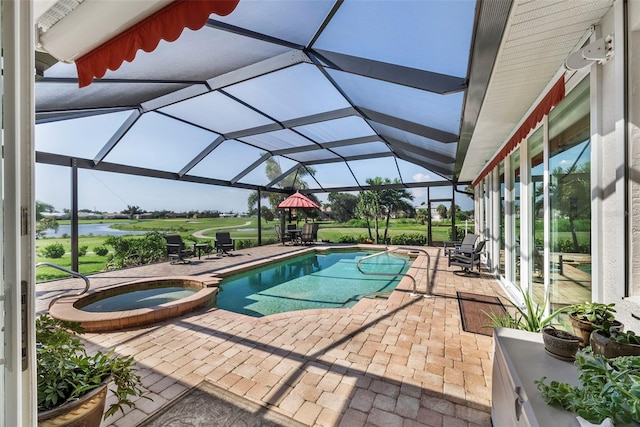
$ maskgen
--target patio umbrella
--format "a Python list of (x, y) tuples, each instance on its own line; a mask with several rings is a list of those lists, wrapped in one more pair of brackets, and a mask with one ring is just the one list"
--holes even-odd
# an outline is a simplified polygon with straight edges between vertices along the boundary
[[(307, 197), (300, 193), (296, 192), (278, 204), (277, 208), (282, 209), (289, 209), (289, 221), (291, 221), (291, 213), (293, 209), (319, 209), (318, 205)], [(281, 217), (281, 227), (284, 232), (284, 217)]]
[(302, 194), (298, 192), (296, 192), (280, 203), (277, 207), (283, 209), (283, 208), (310, 209), (319, 209), (319, 206), (314, 202)]

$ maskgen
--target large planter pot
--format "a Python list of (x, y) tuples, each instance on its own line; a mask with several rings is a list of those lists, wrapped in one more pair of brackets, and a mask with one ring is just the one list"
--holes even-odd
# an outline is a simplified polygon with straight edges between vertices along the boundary
[(545, 349), (548, 354), (559, 359), (569, 361), (573, 361), (582, 341), (582, 338), (562, 330), (550, 327), (543, 329), (542, 333)]
[[(570, 313), (569, 317), (573, 327), (575, 335), (580, 337), (584, 340), (580, 343), (580, 347), (584, 347), (589, 345), (592, 332), (595, 330), (593, 323), (583, 320), (577, 317)], [(622, 329), (623, 324), (615, 319), (612, 323), (612, 328), (617, 329)]]
[(601, 331), (598, 330), (593, 332), (590, 338), (590, 344), (592, 349), (595, 354), (599, 354), (607, 358), (612, 358), (622, 356), (640, 356), (640, 345), (621, 343), (612, 340)]
[(76, 401), (70, 402), (56, 408), (38, 413), (38, 427), (99, 427), (101, 423), (104, 410), (109, 379), (101, 385), (87, 393)]

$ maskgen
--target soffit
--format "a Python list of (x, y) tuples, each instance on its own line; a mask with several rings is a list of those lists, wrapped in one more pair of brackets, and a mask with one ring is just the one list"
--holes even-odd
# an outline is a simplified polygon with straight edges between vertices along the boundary
[(458, 161), (461, 165), (459, 181), (473, 181), (515, 130), (527, 112), (562, 67), (567, 56), (572, 52), (591, 26), (597, 24), (612, 6), (614, 0), (570, 0), (549, 2), (543, 1), (516, 0), (513, 4), (503, 38), (475, 128), (471, 136), (466, 154), (458, 151)]

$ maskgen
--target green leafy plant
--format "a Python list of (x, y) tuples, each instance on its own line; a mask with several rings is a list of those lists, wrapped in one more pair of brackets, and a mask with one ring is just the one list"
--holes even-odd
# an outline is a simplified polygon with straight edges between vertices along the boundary
[(104, 418), (111, 416), (119, 410), (124, 412), (123, 406), (134, 407), (132, 397), (143, 396), (146, 391), (142, 385), (140, 376), (136, 374), (134, 358), (130, 356), (124, 357), (115, 355), (113, 349), (106, 353), (98, 352), (93, 355), (88, 354), (79, 336), (83, 331), (77, 323), (60, 321), (44, 314), (36, 319), (37, 388), (39, 411), (48, 410), (77, 399), (89, 391), (99, 386), (110, 377), (115, 387), (112, 391), (116, 398), (105, 413)]
[(83, 245), (78, 248), (78, 256), (84, 256), (86, 255), (88, 250), (88, 246), (87, 245)]
[(42, 256), (48, 258), (60, 258), (65, 254), (65, 250), (62, 244), (60, 243), (56, 243), (46, 246), (42, 249)]
[(640, 422), (640, 356), (624, 356), (608, 359), (600, 355), (595, 355), (589, 350), (582, 350), (577, 353), (575, 362), (580, 372), (579, 378), (582, 385), (576, 387), (569, 384), (552, 381), (547, 385), (545, 376), (535, 382), (539, 391), (547, 403), (564, 408), (577, 414), (588, 421), (595, 423), (602, 423), (606, 418), (610, 418), (615, 423), (619, 421), (625, 423)]
[(508, 310), (505, 315), (499, 315), (494, 312), (488, 313), (484, 313), (489, 317), (491, 327), (504, 327), (534, 332), (540, 332), (546, 327), (551, 325), (559, 315), (567, 310), (566, 306), (546, 315), (545, 304), (541, 305), (536, 304), (531, 294), (520, 289), (524, 303), (524, 307), (510, 300), (510, 303), (514, 306), (516, 311), (514, 316)]
[(104, 246), (96, 246), (94, 249), (94, 253), (97, 255), (102, 256), (106, 256), (109, 252), (108, 248), (107, 248)]
[(110, 236), (105, 240), (105, 244), (114, 248), (114, 252), (110, 254), (109, 268), (120, 268), (132, 265), (153, 263), (161, 260), (166, 257), (166, 242), (162, 233), (153, 231), (145, 233), (144, 237), (134, 238), (123, 236)]
[(635, 332), (631, 330), (625, 331), (615, 328), (609, 328), (610, 324), (606, 322), (599, 330), (602, 335), (608, 338), (612, 341), (622, 344), (640, 345), (640, 337)]
[(569, 314), (581, 320), (589, 322), (595, 325), (601, 325), (605, 322), (613, 322), (614, 320), (616, 310), (614, 309), (615, 303), (606, 304), (594, 302), (586, 302), (579, 304), (575, 304), (568, 307)]

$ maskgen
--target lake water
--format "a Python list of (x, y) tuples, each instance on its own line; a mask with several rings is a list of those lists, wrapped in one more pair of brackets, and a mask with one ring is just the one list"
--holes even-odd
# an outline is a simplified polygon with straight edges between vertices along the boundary
[[(79, 224), (78, 229), (80, 236), (94, 235), (113, 236), (118, 236), (138, 234), (144, 234), (147, 232), (141, 231), (132, 231), (120, 230), (110, 227), (113, 223), (91, 223), (89, 224)], [(60, 225), (57, 232), (51, 229), (46, 230), (44, 234), (45, 237), (62, 237), (64, 234), (71, 235), (71, 225)]]

